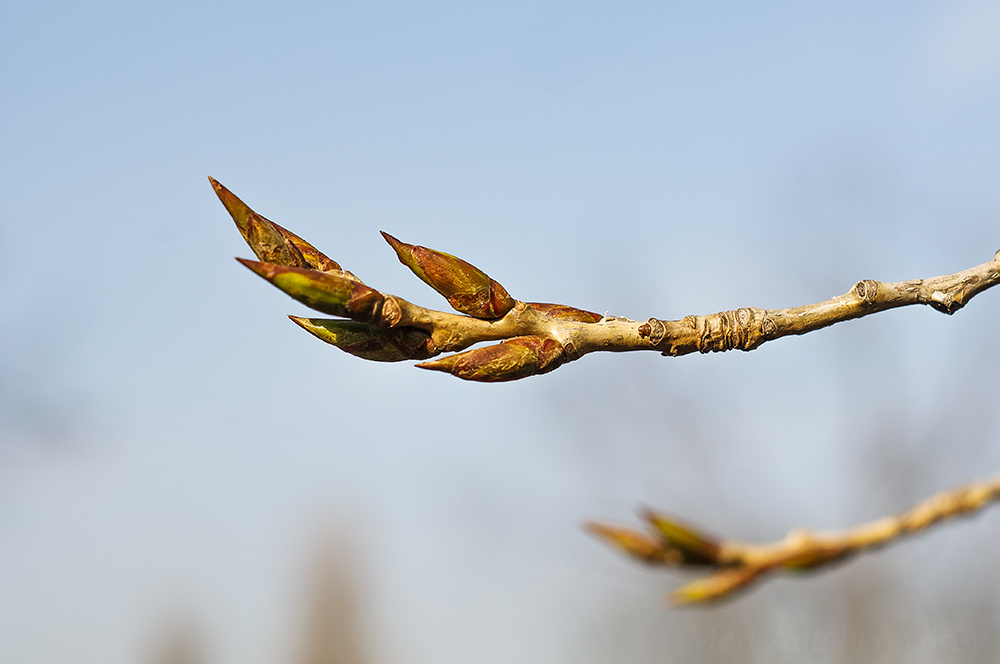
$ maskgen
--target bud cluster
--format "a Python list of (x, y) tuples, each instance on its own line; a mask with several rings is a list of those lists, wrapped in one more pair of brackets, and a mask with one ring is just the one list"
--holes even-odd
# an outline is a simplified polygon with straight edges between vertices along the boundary
[[(436, 319), (425, 310), (371, 288), (300, 237), (259, 214), (211, 177), (212, 186), (259, 261), (237, 259), (245, 266), (309, 308), (348, 320), (289, 317), (296, 323), (320, 339), (360, 358), (377, 361), (425, 360), (440, 354), (441, 347), (460, 348), (499, 337), (487, 333), (456, 344), (453, 329), (437, 329)], [(415, 275), (447, 299), (453, 309), (477, 321), (498, 321), (514, 314), (517, 302), (502, 285), (479, 268), (451, 254), (401, 241), (385, 232), (381, 233), (400, 259)], [(568, 359), (564, 345), (547, 334), (544, 324), (520, 335), (514, 334), (498, 344), (473, 349), (423, 363), (418, 367), (450, 373), (463, 379), (484, 382), (503, 382), (546, 373), (562, 365)], [(565, 323), (598, 323), (604, 318), (599, 314), (559, 304), (533, 303), (520, 305), (521, 312), (531, 311), (534, 322), (550, 320)], [(411, 316), (405, 320), (399, 308), (408, 306)], [(435, 333), (441, 334), (444, 344), (435, 343)]]
[(688, 568), (693, 567), (717, 568), (715, 573), (687, 584), (671, 594), (671, 603), (676, 604), (704, 602), (721, 598), (749, 584), (764, 570), (746, 565), (732, 559), (718, 539), (690, 525), (647, 508), (640, 514), (647, 528), (643, 531), (630, 528), (594, 522), (588, 523), (587, 530), (632, 557), (649, 564)]
[(681, 566), (709, 566), (722, 564), (719, 540), (687, 524), (647, 508), (640, 514), (648, 527), (646, 532), (628, 528), (593, 522), (587, 525), (590, 531), (628, 554), (645, 561)]

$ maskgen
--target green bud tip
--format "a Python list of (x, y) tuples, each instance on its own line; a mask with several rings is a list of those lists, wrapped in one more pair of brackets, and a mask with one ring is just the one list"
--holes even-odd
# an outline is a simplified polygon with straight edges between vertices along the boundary
[(242, 264), (293, 298), (318, 311), (368, 323), (378, 322), (385, 297), (383, 294), (359, 282), (337, 273), (328, 273), (304, 268), (290, 267), (242, 259), (236, 259)]
[(708, 565), (717, 564), (720, 546), (717, 540), (693, 527), (648, 508), (642, 511), (642, 517), (653, 529), (663, 539), (682, 554), (684, 564), (699, 565)]
[(742, 566), (724, 569), (709, 576), (697, 580), (685, 585), (671, 593), (668, 599), (670, 606), (675, 607), (680, 605), (710, 602), (730, 597), (735, 593), (746, 588), (753, 583), (763, 570), (755, 567)]
[(659, 563), (664, 562), (664, 551), (658, 539), (646, 533), (628, 528), (597, 522), (587, 522), (584, 527), (587, 531), (623, 552), (632, 557), (648, 563)]

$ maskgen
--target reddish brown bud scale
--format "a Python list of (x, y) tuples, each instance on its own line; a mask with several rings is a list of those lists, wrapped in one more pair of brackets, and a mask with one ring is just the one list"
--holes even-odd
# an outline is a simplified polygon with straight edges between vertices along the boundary
[(466, 261), (449, 254), (417, 245), (407, 244), (382, 231), (383, 236), (395, 251), (401, 263), (409, 267), (415, 275), (445, 297), (453, 308), (462, 313), (481, 319), (494, 319), (502, 317), (514, 307), (515, 302), (502, 285), (492, 279), (485, 273)]
[(551, 318), (568, 321), (588, 323), (593, 323), (600, 322), (604, 317), (600, 314), (579, 309), (565, 305), (542, 303), (529, 303), (528, 306)]
[(463, 379), (481, 382), (500, 382), (516, 380), (530, 376), (542, 374), (555, 369), (565, 361), (563, 346), (556, 340), (538, 336), (523, 336), (512, 338), (501, 343), (467, 351), (417, 365), (422, 368), (447, 372)]
[(261, 261), (278, 265), (316, 269), (322, 271), (332, 271), (341, 270), (341, 266), (326, 256), (309, 243), (285, 228), (255, 212), (233, 193), (213, 178), (208, 177), (217, 195), (230, 214), (247, 243)]

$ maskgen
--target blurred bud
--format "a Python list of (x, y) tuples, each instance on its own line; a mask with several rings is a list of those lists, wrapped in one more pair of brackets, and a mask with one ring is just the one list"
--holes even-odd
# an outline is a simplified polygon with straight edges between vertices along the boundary
[(568, 306), (564, 305), (541, 303), (530, 303), (528, 306), (551, 318), (573, 322), (594, 323), (601, 321), (604, 317), (602, 315)]
[(404, 243), (382, 231), (383, 236), (396, 252), (400, 262), (410, 268), (414, 274), (446, 298), (453, 308), (465, 314), (482, 319), (494, 319), (502, 317), (514, 307), (515, 302), (502, 286), (476, 267), (463, 260), (449, 254), (419, 246)]
[(670, 594), (669, 601), (672, 606), (686, 604), (707, 602), (724, 598), (739, 590), (743, 589), (753, 582), (764, 569), (756, 567), (742, 566), (722, 570), (716, 573), (685, 585)]
[(386, 329), (362, 322), (288, 316), (291, 320), (318, 338), (348, 353), (367, 360), (386, 362), (426, 359), (438, 353), (429, 333), (411, 326)]
[(563, 345), (551, 338), (536, 336), (523, 336), (509, 339), (499, 344), (479, 348), (455, 354), (436, 360), (415, 365), (422, 368), (447, 372), (463, 379), (484, 382), (497, 382), (517, 380), (528, 376), (542, 374), (555, 369), (564, 362)]
[(253, 211), (244, 202), (213, 178), (208, 177), (218, 197), (232, 217), (245, 240), (260, 260), (265, 262), (292, 267), (310, 268), (322, 271), (341, 271), (340, 265), (323, 254), (309, 243), (293, 233)]
[(798, 571), (804, 571), (842, 559), (854, 552), (844, 544), (835, 542), (825, 543), (815, 542), (808, 545), (802, 545), (800, 551), (790, 556), (782, 562), (782, 567), (789, 570)]
[(670, 562), (670, 550), (663, 547), (659, 539), (647, 533), (628, 528), (595, 522), (589, 522), (585, 525), (585, 529), (628, 555), (647, 563), (654, 564)]
[(683, 558), (683, 564), (698, 565), (709, 565), (718, 563), (719, 544), (717, 540), (694, 528), (647, 508), (642, 513), (643, 518), (663, 539), (680, 552)]
[(337, 273), (330, 273), (295, 267), (286, 267), (264, 262), (236, 259), (241, 263), (293, 298), (314, 309), (331, 315), (340, 316), (367, 323), (378, 322), (386, 296), (360, 282)]

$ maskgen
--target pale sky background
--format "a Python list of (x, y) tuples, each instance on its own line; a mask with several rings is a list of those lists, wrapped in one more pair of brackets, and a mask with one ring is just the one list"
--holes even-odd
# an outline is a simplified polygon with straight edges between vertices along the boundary
[(662, 597), (690, 576), (641, 569), (589, 538), (579, 527), (588, 516), (634, 523), (637, 506), (651, 504), (738, 539), (777, 539), (793, 526), (843, 527), (905, 508), (923, 496), (1000, 469), (998, 397), (1000, 292), (985, 292), (951, 318), (925, 308), (892, 311), (744, 353), (670, 359), (651, 354), (589, 356), (551, 374), (507, 385), (478, 385), (406, 366), (369, 364), (316, 341), (284, 318), (307, 311), (232, 261), (250, 253), (205, 178), (212, 174), (260, 212), (300, 234), (373, 286), (429, 306), (445, 303), (400, 265), (377, 231), (456, 254), (487, 271), (519, 299), (557, 302), (633, 318), (675, 318), (741, 306), (788, 307), (844, 293), (860, 278), (892, 280), (934, 276), (985, 262), (1000, 246), (1000, 5), (994, 2), (684, 3), (603, 2), (407, 3), (75, 3), (5, 2), (0, 11), (0, 662), (118, 664), (152, 661), (177, 624), (194, 625), (204, 662), (255, 664), (300, 661), (312, 559), (330, 545), (348, 560), (367, 660), (386, 664), (708, 661), (851, 661), (851, 652), (920, 661), (990, 661), (1000, 620), (1000, 517), (993, 511), (816, 577), (773, 581), (715, 610), (664, 611)]

